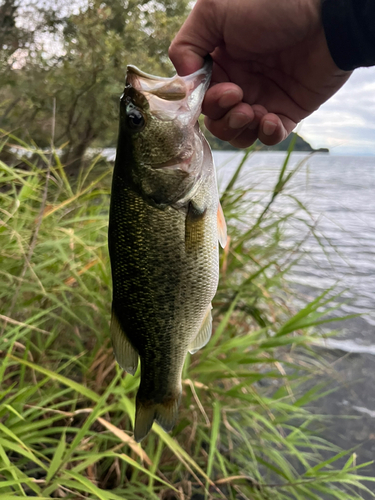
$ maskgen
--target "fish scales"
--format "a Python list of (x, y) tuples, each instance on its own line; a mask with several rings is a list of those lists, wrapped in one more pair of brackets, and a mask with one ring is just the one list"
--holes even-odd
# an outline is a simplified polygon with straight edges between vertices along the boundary
[[(158, 129), (156, 120), (148, 118), (152, 125), (147, 131), (147, 122), (140, 134), (130, 133), (120, 120), (120, 134), (112, 186), (109, 231), (109, 248), (112, 268), (113, 292), (111, 335), (116, 357), (122, 367), (134, 375), (140, 357), (141, 365), (141, 380), (136, 400), (135, 438), (139, 441), (147, 435), (155, 419), (168, 431), (175, 423), (181, 391), (181, 374), (187, 353), (202, 332), (203, 339), (200, 343), (206, 343), (211, 332), (211, 301), (216, 291), (218, 280), (218, 231), (217, 227), (218, 197), (214, 167), (210, 150), (202, 134), (195, 125), (200, 109), (198, 101), (199, 108), (188, 124), (179, 124), (177, 119), (168, 120), (173, 133), (167, 128), (166, 118)], [(154, 159), (155, 150), (150, 146), (155, 139), (155, 130), (158, 131), (157, 142), (163, 144), (163, 159), (159, 152)], [(134, 113), (132, 103), (128, 100), (128, 114)], [(145, 168), (145, 159), (158, 168)], [(149, 113), (150, 104), (141, 100), (143, 106)], [(181, 139), (187, 143), (184, 151), (180, 144)], [(184, 153), (188, 160), (186, 169)]]
[[(195, 234), (196, 241), (186, 249), (185, 242), (185, 215), (173, 209), (159, 210), (147, 204), (134, 191), (128, 190), (113, 203), (111, 221), (116, 228), (112, 243), (114, 249), (121, 247), (122, 251), (114, 258), (113, 272), (114, 280), (113, 304), (119, 320), (123, 326), (128, 338), (139, 354), (147, 371), (147, 378), (142, 375), (140, 391), (154, 395), (156, 402), (158, 391), (162, 394), (168, 384), (174, 386), (180, 375), (187, 348), (196, 335), (207, 308), (216, 290), (218, 275), (216, 271), (218, 267), (217, 240), (209, 229), (213, 218), (216, 224), (216, 211), (204, 218), (199, 237)], [(176, 330), (183, 332), (172, 345), (171, 338)], [(214, 274), (211, 281), (207, 276), (211, 269)], [(160, 370), (165, 370), (164, 377), (159, 377)], [(159, 360), (164, 358), (163, 366), (159, 366)]]

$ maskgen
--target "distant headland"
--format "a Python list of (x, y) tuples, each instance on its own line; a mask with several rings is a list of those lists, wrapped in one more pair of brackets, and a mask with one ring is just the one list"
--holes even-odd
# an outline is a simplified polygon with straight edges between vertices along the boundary
[[(266, 146), (261, 143), (258, 140), (256, 144), (258, 146), (260, 151), (287, 151), (291, 141), (296, 135), (296, 141), (294, 147), (294, 151), (301, 152), (314, 152), (329, 153), (329, 149), (325, 148), (315, 149), (306, 141), (302, 137), (297, 134), (292, 132), (285, 140), (278, 144), (274, 146)], [(215, 137), (206, 129), (205, 132), (206, 137), (210, 145), (213, 150), (225, 150), (229, 151), (231, 150), (235, 151), (239, 149), (232, 146), (227, 142), (221, 140)]]

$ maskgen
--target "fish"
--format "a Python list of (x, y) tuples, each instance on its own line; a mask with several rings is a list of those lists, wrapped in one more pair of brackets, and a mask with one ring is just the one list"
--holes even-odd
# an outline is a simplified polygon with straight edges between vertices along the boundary
[(212, 332), (211, 302), (217, 290), (219, 274), (219, 242), (224, 247), (226, 243), (226, 225), (219, 199), (215, 169), (211, 150), (198, 124), (203, 99), (211, 79), (212, 61), (207, 59), (202, 68), (191, 75), (167, 78), (150, 75), (131, 65), (127, 67), (125, 89), (120, 99), (119, 130), (111, 193), (108, 239), (112, 275), (113, 293), (110, 333), (115, 357), (118, 363), (127, 373), (134, 375), (140, 362), (140, 382), (136, 398), (134, 438), (138, 443), (147, 436), (155, 420), (167, 432), (172, 430), (177, 420), (182, 389), (181, 378), (183, 366), (188, 353), (193, 354), (208, 343)]

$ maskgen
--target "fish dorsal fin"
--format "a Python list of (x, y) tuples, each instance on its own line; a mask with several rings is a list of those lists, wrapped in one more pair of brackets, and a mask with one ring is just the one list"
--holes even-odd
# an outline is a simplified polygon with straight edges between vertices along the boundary
[(112, 308), (112, 313), (110, 331), (114, 353), (116, 359), (119, 365), (128, 373), (134, 375), (137, 369), (138, 363), (138, 354), (131, 344), (121, 326), (117, 318), (115, 311)]
[(218, 236), (219, 242), (222, 248), (225, 248), (227, 241), (227, 228), (225, 219), (222, 207), (221, 206), (220, 201), (218, 205), (217, 216), (217, 220)]
[(211, 337), (212, 331), (212, 317), (211, 313), (212, 305), (210, 304), (207, 310), (201, 326), (199, 331), (194, 341), (190, 344), (188, 349), (191, 354), (193, 354), (206, 345), (209, 341)]

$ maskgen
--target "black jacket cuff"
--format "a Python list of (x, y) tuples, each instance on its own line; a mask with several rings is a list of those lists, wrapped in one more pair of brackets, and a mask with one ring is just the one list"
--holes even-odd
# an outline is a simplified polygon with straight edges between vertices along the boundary
[(343, 70), (349, 71), (362, 66), (375, 66), (375, 0), (322, 0), (322, 20), (329, 49), (332, 57), (337, 66)]

